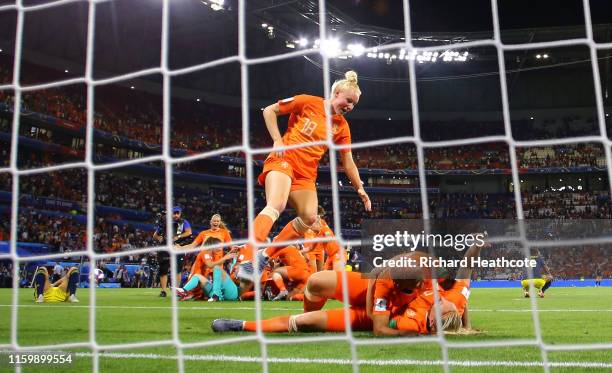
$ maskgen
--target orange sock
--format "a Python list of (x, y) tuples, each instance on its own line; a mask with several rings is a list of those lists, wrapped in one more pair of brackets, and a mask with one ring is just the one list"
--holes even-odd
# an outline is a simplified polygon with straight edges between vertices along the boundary
[[(262, 330), (265, 332), (289, 332), (289, 316), (281, 316), (266, 320), (262, 320)], [(244, 324), (244, 331), (256, 331), (256, 321), (246, 321)]]
[[(296, 231), (293, 225), (293, 221), (294, 220), (290, 221), (274, 239), (273, 242), (278, 242), (294, 240), (304, 236)], [(273, 255), (277, 251), (282, 249), (284, 247), (269, 247), (265, 249), (265, 253), (269, 256)]]
[(265, 242), (270, 231), (274, 223), (274, 222), (270, 216), (264, 214), (260, 214), (253, 220), (253, 225), (255, 234), (255, 238), (257, 242)]
[(250, 291), (243, 293), (240, 297), (241, 300), (250, 300), (254, 299), (255, 295), (255, 291)]
[(273, 277), (273, 280), (276, 286), (279, 290), (280, 291), (286, 291), (286, 288), (283, 280), (282, 277), (278, 276), (279, 277)]

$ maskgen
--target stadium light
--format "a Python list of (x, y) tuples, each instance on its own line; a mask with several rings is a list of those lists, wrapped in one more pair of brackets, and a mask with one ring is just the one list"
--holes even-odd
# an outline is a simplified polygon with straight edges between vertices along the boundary
[(300, 38), (297, 42), (297, 44), (301, 47), (306, 47), (308, 44), (308, 40), (305, 38)]
[(196, 102), (200, 102), (202, 100), (200, 98), (196, 98)]
[(548, 54), (544, 54), (542, 57), (545, 59), (546, 59), (550, 56)]
[(3, 50), (4, 49), (0, 48), (0, 52), (3, 52)]
[(289, 48), (293, 49), (295, 48), (295, 44), (292, 42), (286, 41), (286, 47)]
[(135, 88), (135, 86), (130, 86), (130, 89), (134, 90)]
[(67, 69), (65, 69), (64, 72), (67, 73), (70, 71)]
[(536, 57), (536, 59), (540, 59), (543, 57), (539, 54), (537, 54)]
[(266, 23), (262, 23), (261, 26), (262, 28), (266, 29), (268, 26), (268, 24)]
[(340, 55), (341, 51), (340, 46), (340, 42), (336, 39), (331, 38), (333, 39), (328, 39), (323, 41), (321, 44), (321, 53), (329, 57), (335, 57), (339, 55)]
[(364, 53), (365, 47), (361, 44), (348, 44), (347, 47), (348, 51), (354, 56), (356, 57), (360, 56)]

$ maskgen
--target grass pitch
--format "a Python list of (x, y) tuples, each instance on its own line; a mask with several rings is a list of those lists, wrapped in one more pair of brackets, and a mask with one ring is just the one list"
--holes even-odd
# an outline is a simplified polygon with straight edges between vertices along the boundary
[[(362, 362), (360, 372), (400, 371), (429, 372), (443, 371), (440, 362), (446, 352), (452, 362), (451, 371), (512, 371), (519, 372), (542, 371), (542, 354), (538, 345), (453, 348), (453, 344), (468, 342), (535, 341), (537, 336), (531, 309), (531, 300), (523, 298), (521, 289), (473, 289), (470, 301), (470, 315), (474, 327), (484, 330), (480, 335), (447, 336), (448, 349), (443, 349), (439, 343), (425, 338), (410, 339), (411, 344), (381, 343), (398, 341), (374, 337), (369, 333), (357, 331), (354, 335), (358, 344), (354, 348), (345, 340), (304, 342), (303, 338), (318, 337), (342, 338), (344, 334), (322, 333), (265, 335), (270, 344), (265, 347), (270, 372), (320, 372), (324, 370), (351, 372), (352, 350)], [(210, 303), (206, 302), (180, 302), (178, 309), (178, 336), (182, 343), (231, 342), (217, 345), (191, 346), (179, 352), (173, 345), (150, 347), (134, 346), (128, 349), (104, 349), (105, 345), (116, 345), (172, 340), (172, 306), (170, 298), (157, 298), (157, 289), (96, 289), (95, 340), (100, 347), (99, 364), (100, 372), (177, 372), (177, 353), (183, 353), (185, 372), (229, 371), (252, 372), (261, 371), (262, 346), (252, 333), (214, 334), (210, 328), (211, 320), (219, 318), (255, 319), (255, 304), (251, 302)], [(544, 299), (536, 299), (542, 339), (547, 345), (612, 343), (612, 288), (558, 288), (552, 287)], [(89, 318), (89, 289), (80, 289), (77, 294), (81, 302), (77, 304), (34, 304), (32, 289), (19, 289), (17, 340), (20, 346), (45, 345), (90, 341)], [(550, 370), (555, 372), (596, 371), (612, 371), (612, 350), (582, 350), (548, 352), (547, 359), (555, 364)], [(91, 371), (93, 359), (91, 350), (84, 348), (72, 348), (76, 355), (73, 364), (68, 366), (24, 366), (22, 372), (76, 372)], [(11, 289), (0, 289), (0, 345), (11, 342)], [(263, 318), (301, 312), (301, 302), (263, 302)], [(7, 368), (6, 354), (0, 354), (0, 372)], [(340, 302), (328, 302), (327, 308), (342, 306)]]

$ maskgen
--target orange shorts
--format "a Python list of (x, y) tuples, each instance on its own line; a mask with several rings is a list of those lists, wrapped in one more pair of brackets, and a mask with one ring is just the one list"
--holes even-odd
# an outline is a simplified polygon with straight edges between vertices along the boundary
[[(372, 320), (368, 317), (365, 308), (354, 308), (352, 307), (348, 309), (349, 315), (349, 320), (352, 330), (359, 331), (371, 331), (373, 328)], [(325, 312), (327, 316), (327, 324), (326, 331), (337, 332), (341, 332), (345, 331), (345, 322), (344, 311), (343, 307), (338, 309), (326, 310)]]
[(324, 253), (322, 250), (318, 250), (316, 249), (306, 253), (307, 255), (308, 260), (313, 260), (323, 262), (324, 260)]
[(263, 171), (258, 177), (258, 182), (261, 186), (265, 186), (265, 180), (268, 173), (272, 171), (279, 171), (289, 176), (292, 180), (291, 191), (305, 189), (312, 190), (316, 190), (315, 180), (304, 177), (301, 175), (294, 173), (294, 167), (284, 159), (276, 157), (268, 156), (265, 161)]
[[(348, 290), (349, 305), (356, 307), (360, 307), (365, 308), (366, 304), (366, 298), (369, 279), (362, 277), (361, 273), (355, 272), (347, 272)], [(340, 271), (336, 271), (337, 283), (333, 299), (343, 301), (342, 272)]]
[(324, 270), (334, 270), (334, 263), (341, 260), (341, 254), (342, 253), (338, 252), (336, 254), (329, 256), (328, 257), (325, 262), (324, 266)]
[(288, 275), (290, 281), (295, 283), (296, 285), (301, 283), (305, 284), (311, 274), (311, 272), (310, 271), (299, 268), (290, 267), (286, 267), (286, 268)]

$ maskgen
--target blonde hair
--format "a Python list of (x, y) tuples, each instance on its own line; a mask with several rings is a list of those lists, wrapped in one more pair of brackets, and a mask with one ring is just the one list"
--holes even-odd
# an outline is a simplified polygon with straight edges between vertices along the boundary
[(458, 333), (462, 328), (462, 318), (458, 311), (450, 311), (441, 316), (442, 330), (447, 333)]
[(226, 230), (227, 230), (227, 227), (225, 223), (222, 219), (220, 214), (216, 213), (217, 214), (212, 215), (210, 220), (212, 221), (213, 218), (218, 217), (220, 221), (220, 227)]
[(359, 95), (361, 95), (361, 91), (358, 85), (358, 79), (357, 74), (354, 70), (350, 70), (345, 73), (345, 79), (337, 80), (334, 82), (331, 88), (331, 95), (338, 91), (342, 89), (346, 90), (351, 89), (355, 91)]

